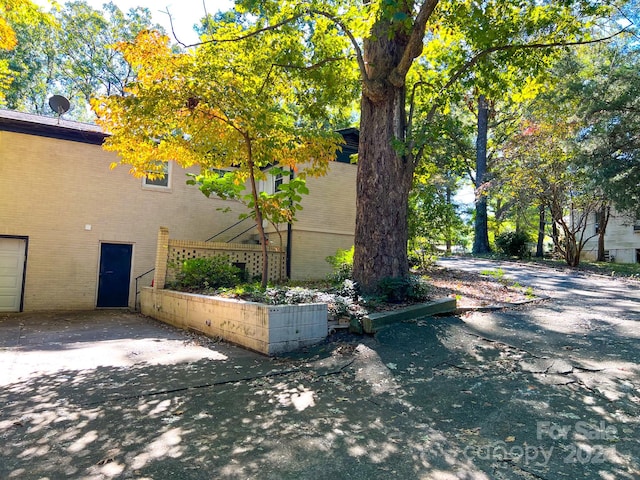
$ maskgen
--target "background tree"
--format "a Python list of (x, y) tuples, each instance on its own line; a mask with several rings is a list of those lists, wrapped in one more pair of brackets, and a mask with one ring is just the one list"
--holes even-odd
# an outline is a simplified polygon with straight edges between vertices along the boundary
[(436, 246), (444, 245), (446, 253), (451, 253), (453, 245), (463, 246), (466, 242), (467, 230), (460, 216), (459, 207), (454, 200), (467, 172), (471, 168), (473, 153), (473, 146), (469, 139), (473, 134), (473, 127), (468, 121), (468, 116), (460, 115), (460, 109), (444, 114), (437, 114), (437, 118), (425, 132), (429, 137), (423, 155), (423, 160), (417, 167), (414, 176), (414, 184), (409, 197), (409, 243), (411, 251), (423, 250), (430, 254), (436, 253)]
[(35, 4), (28, 0), (4, 0), (0, 4), (0, 106), (2, 106), (6, 100), (6, 93), (9, 89), (14, 81), (15, 73), (12, 69), (9, 59), (13, 56), (16, 47), (23, 48), (23, 39), (17, 35), (16, 30), (20, 31), (21, 28), (33, 28), (41, 23), (50, 23), (50, 18), (42, 12)]
[(582, 71), (574, 77), (573, 90), (582, 100), (579, 112), (584, 125), (580, 138), (585, 162), (589, 165), (594, 179), (619, 212), (640, 218), (640, 95), (640, 49), (622, 49), (616, 44), (589, 50), (580, 57)]
[(555, 246), (569, 266), (579, 266), (580, 256), (585, 243), (596, 234), (587, 228), (594, 213), (602, 208), (604, 198), (599, 190), (594, 189), (589, 177), (589, 171), (581, 162), (575, 137), (579, 124), (556, 117), (546, 116), (527, 120), (523, 122), (520, 133), (512, 138), (505, 149), (502, 166), (504, 174), (510, 178), (511, 187), (515, 190), (528, 190), (534, 193), (540, 205), (549, 209), (553, 221), (560, 230), (560, 235), (553, 237)]
[(640, 214), (638, 203), (640, 176), (637, 135), (638, 125), (638, 100), (634, 92), (639, 87), (637, 69), (638, 62), (637, 51), (633, 47), (634, 41), (622, 42), (617, 39), (609, 43), (586, 46), (566, 54), (554, 70), (551, 89), (537, 103), (537, 109), (552, 109), (563, 118), (576, 122), (576, 162), (585, 173), (585, 180), (593, 192), (597, 192), (600, 200), (593, 210), (598, 238), (598, 260), (604, 261), (605, 248), (604, 241), (612, 204), (619, 215), (634, 217)]
[(0, 57), (6, 62), (13, 78), (13, 83), (6, 93), (6, 106), (11, 109), (45, 115), (55, 115), (48, 107), (48, 98), (53, 94), (63, 95), (70, 99), (73, 109), (67, 115), (73, 118), (88, 121), (94, 120), (89, 107), (90, 97), (105, 94), (122, 94), (124, 87), (132, 78), (132, 72), (120, 53), (109, 46), (120, 41), (132, 41), (140, 30), (151, 29), (162, 31), (161, 27), (152, 23), (150, 10), (141, 8), (132, 9), (125, 14), (112, 3), (105, 3), (102, 10), (95, 10), (83, 1), (72, 1), (57, 9), (53, 9), (52, 14), (9, 19), (18, 40), (16, 48)]
[(452, 175), (442, 175), (439, 169), (432, 164), (421, 165), (415, 175), (415, 184), (411, 192), (409, 200), (409, 242), (410, 250), (414, 252), (423, 252), (430, 255), (438, 253), (437, 247), (444, 246), (446, 253), (452, 253), (452, 246), (464, 245), (466, 239), (464, 223), (458, 213), (458, 206), (454, 201), (454, 196), (457, 189), (457, 178)]

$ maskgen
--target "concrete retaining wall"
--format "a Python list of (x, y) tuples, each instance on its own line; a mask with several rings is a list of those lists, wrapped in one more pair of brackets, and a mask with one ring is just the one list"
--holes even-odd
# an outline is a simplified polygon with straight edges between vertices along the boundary
[(271, 355), (290, 351), (322, 341), (327, 335), (327, 304), (269, 305), (232, 299), (165, 290), (146, 287), (141, 292), (141, 310), (143, 314), (183, 329), (192, 329), (213, 337), (218, 337), (261, 353)]

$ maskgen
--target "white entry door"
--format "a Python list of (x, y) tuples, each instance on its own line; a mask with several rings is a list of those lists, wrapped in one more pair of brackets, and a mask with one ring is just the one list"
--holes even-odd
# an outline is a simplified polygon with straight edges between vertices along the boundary
[(20, 311), (21, 304), (25, 262), (26, 246), (26, 240), (19, 238), (6, 238), (0, 237), (0, 312), (16, 312)]

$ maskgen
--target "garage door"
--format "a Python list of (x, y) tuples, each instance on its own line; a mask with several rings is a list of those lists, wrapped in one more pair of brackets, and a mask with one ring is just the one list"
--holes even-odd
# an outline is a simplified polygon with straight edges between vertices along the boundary
[(26, 240), (19, 238), (6, 238), (0, 237), (0, 312), (15, 312), (20, 311), (22, 296), (26, 247)]

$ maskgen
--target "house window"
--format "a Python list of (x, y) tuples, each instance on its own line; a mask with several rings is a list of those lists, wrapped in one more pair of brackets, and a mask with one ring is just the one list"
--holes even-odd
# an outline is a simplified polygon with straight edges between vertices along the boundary
[(260, 180), (259, 187), (259, 192), (264, 192), (271, 195), (279, 191), (282, 184), (285, 183), (285, 176), (281, 173), (274, 174), (274, 173), (267, 171), (266, 173), (266, 177), (264, 180)]
[(282, 173), (275, 176), (274, 181), (274, 193), (278, 191), (283, 183), (284, 182)]
[(224, 177), (227, 172), (228, 174), (228, 171), (226, 170), (215, 168), (210, 168), (209, 170), (213, 177), (213, 173), (216, 176), (220, 178)]
[(159, 174), (163, 174), (163, 176), (154, 178), (152, 179), (148, 177), (143, 177), (143, 188), (154, 189), (167, 190), (171, 188), (171, 162), (157, 162), (158, 170), (149, 171), (149, 173)]

